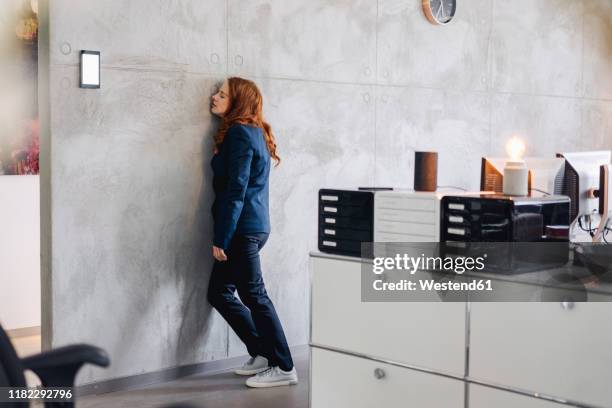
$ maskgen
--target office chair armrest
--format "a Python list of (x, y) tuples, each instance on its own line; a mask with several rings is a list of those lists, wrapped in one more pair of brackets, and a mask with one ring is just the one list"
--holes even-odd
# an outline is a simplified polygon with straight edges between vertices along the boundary
[(58, 348), (21, 359), (24, 368), (34, 371), (44, 386), (55, 387), (72, 387), (77, 373), (84, 364), (91, 364), (102, 367), (106, 367), (110, 364), (110, 360), (107, 354), (103, 349), (93, 346), (85, 344), (76, 344)]

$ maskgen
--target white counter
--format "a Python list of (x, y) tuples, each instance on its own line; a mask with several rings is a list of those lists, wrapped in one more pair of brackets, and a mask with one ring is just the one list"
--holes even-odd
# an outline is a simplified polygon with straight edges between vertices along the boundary
[(382, 407), (499, 408), (561, 408), (566, 406), (597, 407), (612, 407), (612, 393), (609, 385), (612, 363), (612, 329), (609, 323), (612, 312), (612, 298), (607, 294), (607, 302), (534, 302), (530, 303), (510, 302), (362, 302), (361, 297), (361, 259), (321, 253), (310, 253), (311, 290), (311, 325), (310, 329), (311, 363), (310, 408), (360, 408)]

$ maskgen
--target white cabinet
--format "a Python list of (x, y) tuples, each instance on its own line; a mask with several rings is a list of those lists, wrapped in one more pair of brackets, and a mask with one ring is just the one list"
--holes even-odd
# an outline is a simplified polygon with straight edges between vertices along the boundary
[(466, 308), (464, 303), (416, 302), (361, 302), (361, 264), (358, 259), (351, 261), (317, 257), (311, 257), (312, 284), (311, 331), (311, 343), (317, 344), (375, 357), (431, 369), (462, 376), (465, 369), (465, 320)]
[(567, 408), (567, 405), (553, 402), (542, 399), (536, 398), (515, 393), (477, 385), (470, 385), (469, 390), (469, 408), (558, 408)]
[(612, 406), (612, 389), (610, 385), (612, 374), (612, 303), (576, 303), (565, 308), (559, 303), (473, 303), (471, 307), (470, 366), (470, 377), (489, 382), (600, 406)]
[[(311, 407), (353, 408), (358, 407), (463, 407), (465, 403), (463, 389), (470, 389), (467, 397), (470, 408), (560, 408), (566, 405), (540, 397), (547, 396), (576, 403), (581, 406), (612, 407), (612, 302), (572, 303), (476, 303), (470, 303), (469, 315), (465, 303), (417, 302), (361, 302), (361, 264), (360, 259), (319, 254), (310, 257), (312, 278), (311, 307)], [(378, 367), (384, 371), (384, 378), (376, 378), (375, 371)], [(606, 295), (598, 294), (596, 300), (607, 300)], [(469, 365), (466, 370), (465, 361), (469, 354)], [(495, 387), (482, 386), (475, 383), (489, 384)]]
[(376, 407), (393, 408), (416, 407), (439, 408), (464, 408), (464, 386), (462, 381), (377, 362), (367, 359), (316, 348), (311, 348), (311, 408), (371, 408)]

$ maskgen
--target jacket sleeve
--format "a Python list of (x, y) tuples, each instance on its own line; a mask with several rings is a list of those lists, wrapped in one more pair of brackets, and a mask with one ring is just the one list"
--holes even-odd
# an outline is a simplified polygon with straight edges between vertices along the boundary
[(227, 249), (236, 230), (238, 221), (242, 211), (246, 192), (250, 176), (250, 170), (253, 157), (253, 151), (248, 133), (241, 126), (234, 126), (229, 129), (226, 136), (228, 144), (228, 155), (227, 208), (223, 211), (224, 215), (215, 225), (213, 244), (218, 247), (223, 249)]

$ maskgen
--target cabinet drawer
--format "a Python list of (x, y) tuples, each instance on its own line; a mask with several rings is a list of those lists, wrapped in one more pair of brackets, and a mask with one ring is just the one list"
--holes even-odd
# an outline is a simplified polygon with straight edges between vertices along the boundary
[(560, 303), (472, 303), (471, 308), (470, 374), (474, 378), (593, 405), (612, 406), (612, 389), (610, 383), (612, 370), (612, 303), (575, 303), (572, 308), (564, 309)]
[(567, 408), (568, 405), (556, 403), (538, 398), (531, 397), (511, 392), (491, 388), (478, 385), (470, 385), (469, 392), (469, 408), (518, 408)]
[(397, 233), (393, 233), (381, 232), (375, 231), (374, 238), (374, 242), (406, 242), (410, 243), (429, 242), (439, 242), (438, 236), (428, 236), (416, 235)]
[(375, 211), (375, 222), (384, 221), (418, 222), (422, 223), (427, 222), (433, 224), (437, 223), (435, 212), (411, 211), (383, 208), (379, 208), (377, 207)]
[(378, 407), (393, 408), (416, 407), (463, 408), (464, 400), (464, 387), (461, 381), (376, 362), (366, 359), (311, 347), (311, 408), (369, 408)]
[(337, 239), (345, 239), (357, 241), (362, 242), (371, 242), (372, 238), (372, 234), (371, 231), (359, 230), (344, 228), (339, 228), (331, 226), (325, 226), (319, 229), (319, 236), (322, 236), (326, 238)]
[(435, 224), (412, 223), (406, 222), (381, 221), (377, 221), (375, 228), (377, 232), (390, 233), (399, 233), (413, 235), (418, 235), (426, 237), (435, 236), (436, 230)]
[(349, 256), (360, 257), (362, 249), (362, 243), (358, 241), (339, 239), (321, 236), (319, 238), (318, 247), (320, 251), (346, 255)]
[(330, 226), (332, 227), (347, 228), (363, 230), (372, 231), (372, 219), (356, 219), (345, 217), (340, 217), (333, 215), (321, 215), (319, 219), (319, 227), (326, 227)]
[(382, 208), (406, 210), (429, 211), (434, 212), (436, 203), (440, 202), (434, 198), (410, 198), (388, 197), (375, 197), (375, 208)]
[(331, 204), (345, 206), (343, 205), (356, 206), (369, 206), (371, 209), (374, 198), (373, 192), (361, 191), (351, 191), (327, 189), (321, 189), (319, 192), (319, 203), (326, 205)]
[(371, 356), (433, 369), (437, 369), (459, 375), (463, 375), (465, 362), (465, 303), (419, 302), (361, 302), (361, 264), (356, 262), (315, 257), (310, 257), (310, 264), (312, 276), (311, 311), (311, 341), (316, 344), (338, 348)]
[(324, 217), (331, 216), (345, 217), (370, 220), (372, 218), (372, 208), (353, 206), (344, 206), (332, 204), (324, 204), (319, 206), (319, 215)]

